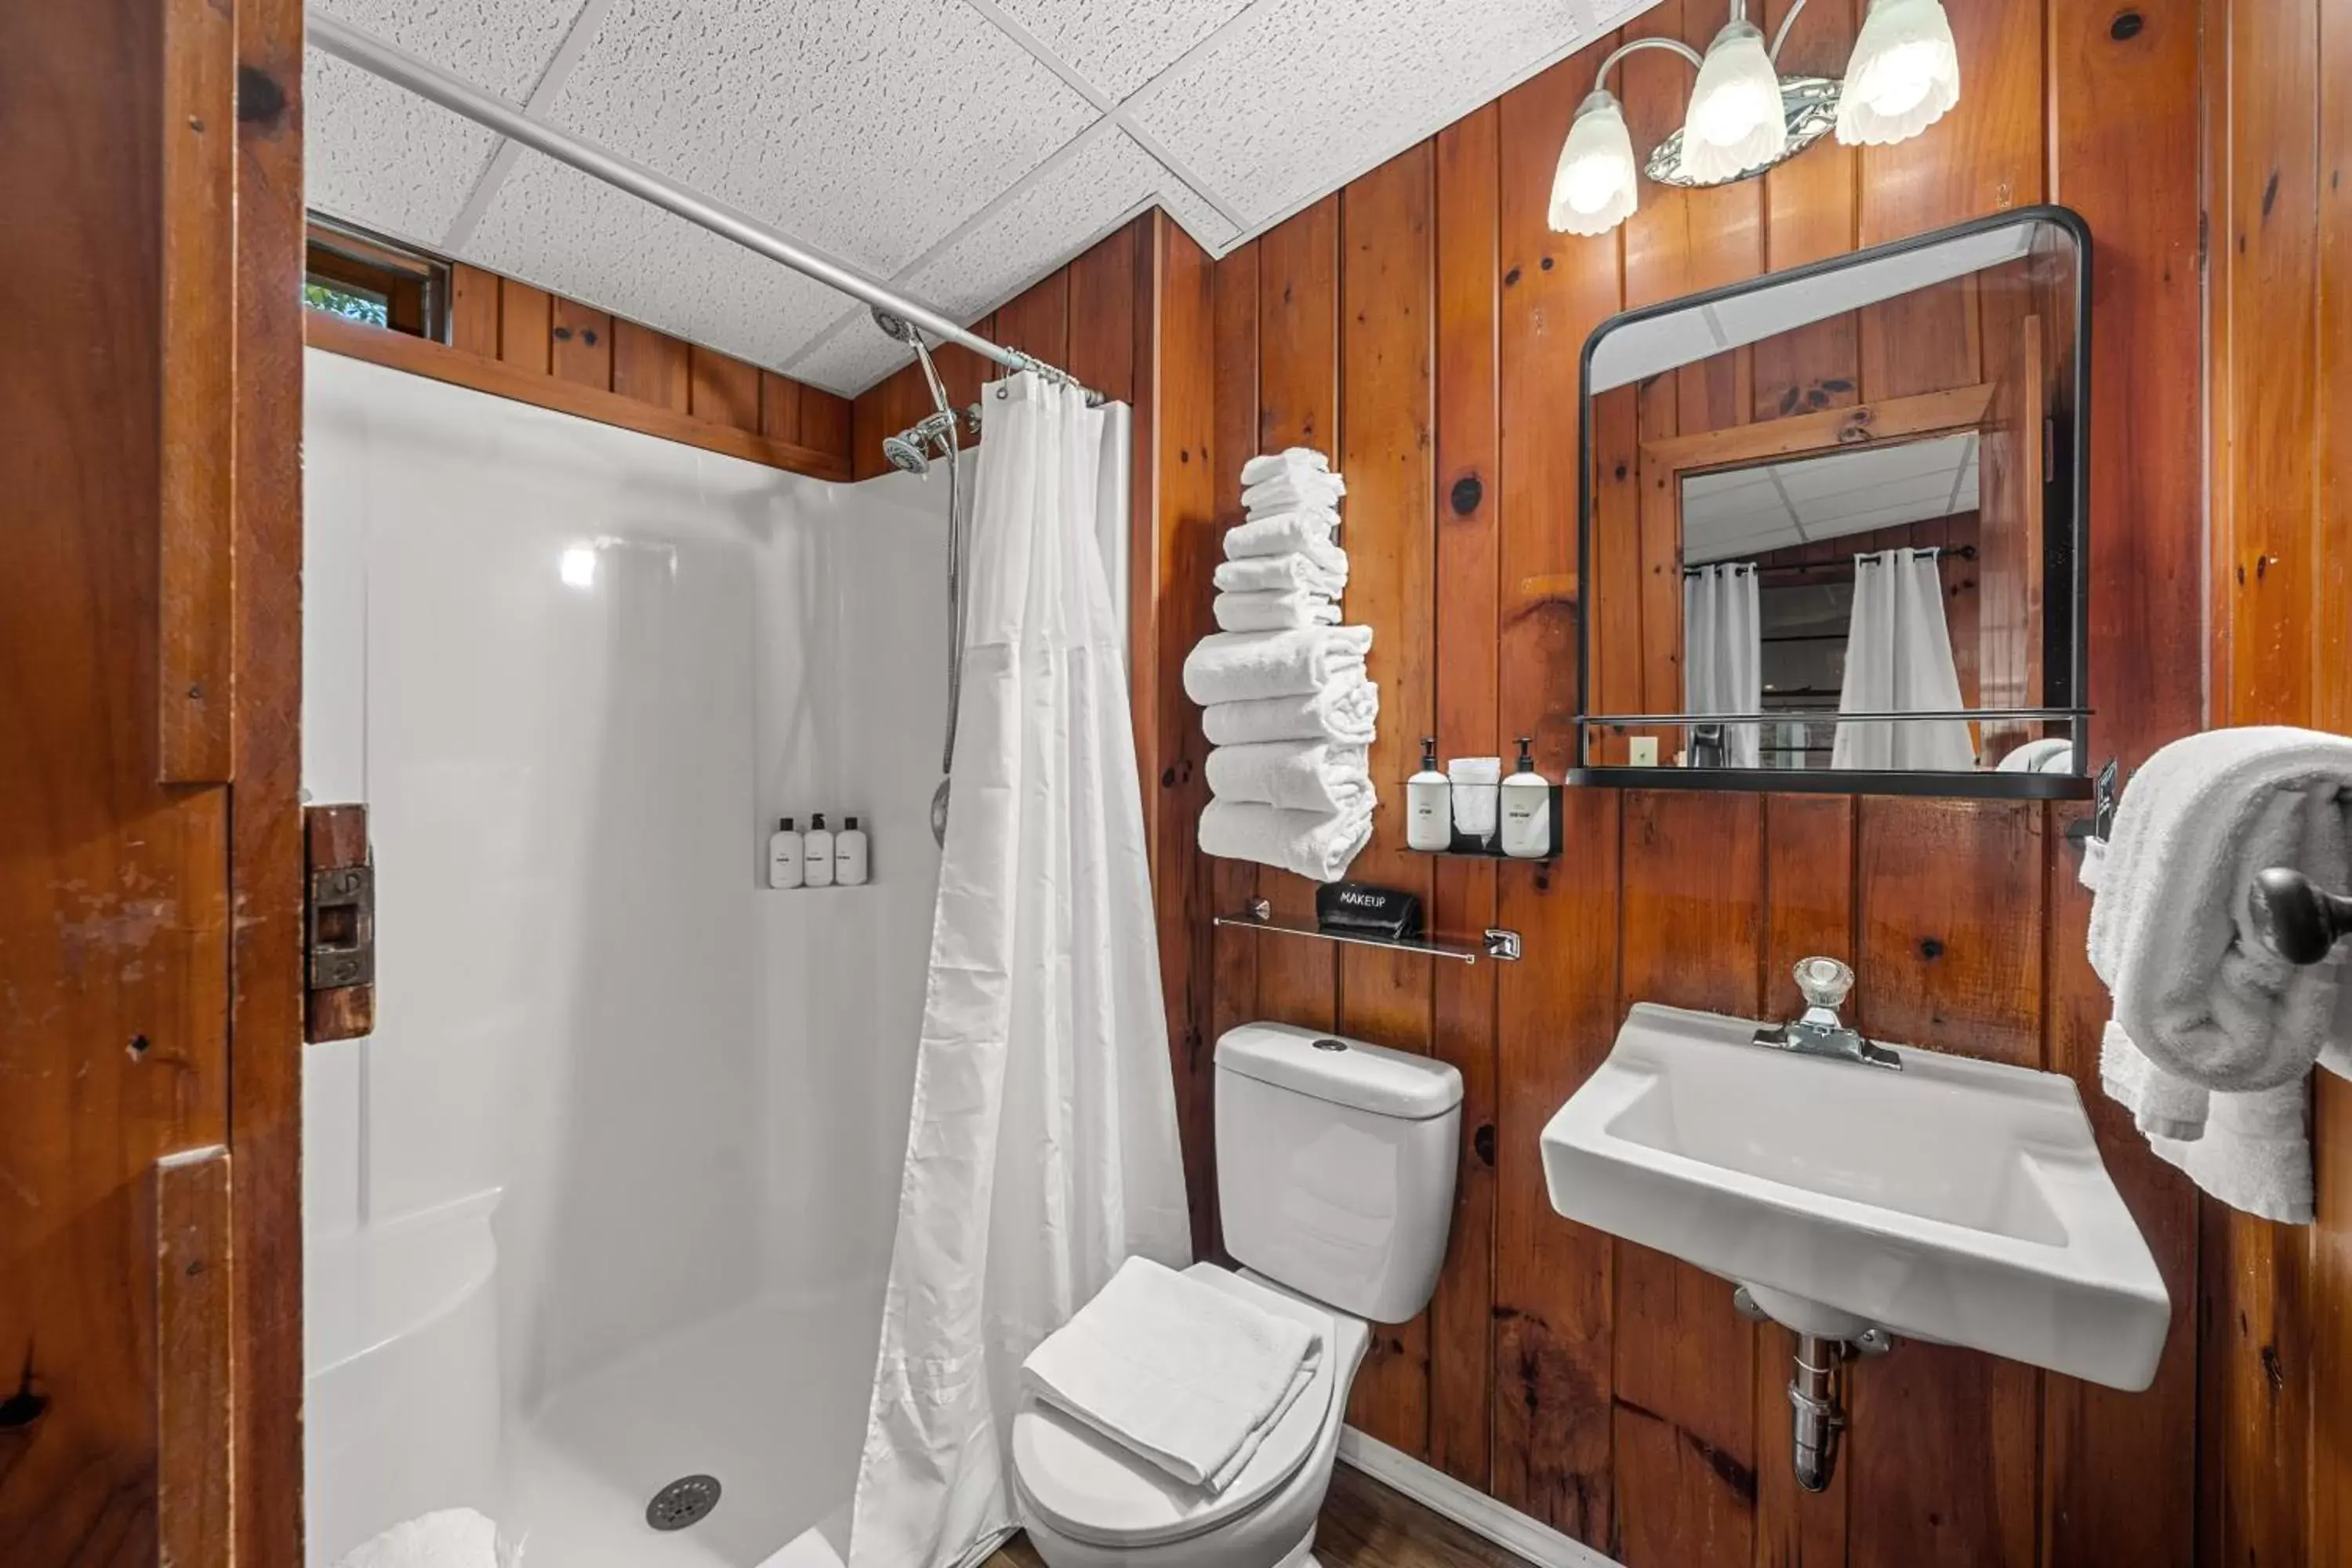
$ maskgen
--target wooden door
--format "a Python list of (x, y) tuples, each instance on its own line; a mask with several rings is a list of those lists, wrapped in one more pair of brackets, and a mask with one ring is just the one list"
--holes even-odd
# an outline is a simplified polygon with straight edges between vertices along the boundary
[(300, 10), (299, 0), (79, 0), (0, 6), (0, 416), (10, 468), (0, 499), (0, 1557), (14, 1568), (141, 1563), (289, 1568), (299, 1561), (299, 915)]

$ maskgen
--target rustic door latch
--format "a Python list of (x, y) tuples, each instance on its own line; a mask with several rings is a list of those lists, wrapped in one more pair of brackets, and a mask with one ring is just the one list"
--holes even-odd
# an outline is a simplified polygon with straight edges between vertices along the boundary
[(307, 806), (305, 813), (308, 881), (305, 914), (306, 1038), (315, 1043), (371, 1034), (373, 1026), (375, 966), (374, 881), (364, 805)]

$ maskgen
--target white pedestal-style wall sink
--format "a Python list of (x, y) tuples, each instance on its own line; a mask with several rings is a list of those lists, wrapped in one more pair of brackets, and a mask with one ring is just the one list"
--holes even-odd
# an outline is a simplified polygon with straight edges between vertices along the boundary
[(2169, 1300), (2148, 1248), (2105, 1171), (2074, 1083), (2062, 1076), (1902, 1047), (1898, 1071), (1759, 1047), (1756, 1022), (1640, 1003), (1633, 1008), (1607, 1060), (1543, 1130), (1541, 1145), (1550, 1200), (1561, 1215), (1667, 1253), (1748, 1288), (1759, 1308), (1802, 1333), (1853, 1340), (1866, 1328), (1975, 1348), (2123, 1389), (2144, 1389), (2153, 1378), (2168, 1325)]

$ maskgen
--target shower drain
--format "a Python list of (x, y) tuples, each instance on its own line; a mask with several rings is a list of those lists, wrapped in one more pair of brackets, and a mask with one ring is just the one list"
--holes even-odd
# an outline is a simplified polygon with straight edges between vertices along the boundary
[(648, 1502), (646, 1512), (646, 1522), (654, 1531), (677, 1531), (699, 1522), (717, 1506), (722, 1487), (716, 1478), (703, 1473), (684, 1477), (663, 1487)]

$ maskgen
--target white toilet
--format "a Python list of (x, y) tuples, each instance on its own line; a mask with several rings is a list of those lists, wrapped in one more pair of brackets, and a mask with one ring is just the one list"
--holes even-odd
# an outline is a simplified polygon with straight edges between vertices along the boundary
[(1307, 1568), (1352, 1384), (1369, 1343), (1368, 1321), (1403, 1322), (1430, 1301), (1445, 1253), (1458, 1157), (1463, 1089), (1459, 1072), (1443, 1062), (1287, 1026), (1252, 1023), (1222, 1037), (1215, 1056), (1216, 1165), (1226, 1247), (1243, 1271), (1196, 1264), (1189, 1275), (1276, 1312), (1322, 1327), (1327, 1350), (1315, 1380), (1223, 1494), (1192, 1488), (1057, 1412), (1031, 1402), (1015, 1417), (1013, 1438), (1016, 1500), (1032, 1544), (1051, 1568)]

